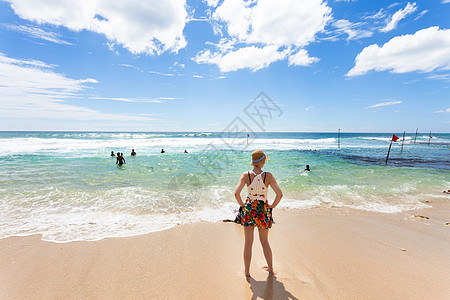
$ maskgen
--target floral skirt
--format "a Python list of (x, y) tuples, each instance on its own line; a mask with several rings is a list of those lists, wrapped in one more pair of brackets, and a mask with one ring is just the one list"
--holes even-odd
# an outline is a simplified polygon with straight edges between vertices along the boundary
[(267, 229), (272, 227), (273, 220), (272, 215), (272, 209), (268, 207), (268, 203), (263, 200), (252, 200), (248, 197), (246, 203), (241, 212), (241, 224), (244, 226), (257, 226), (258, 228), (262, 228)]

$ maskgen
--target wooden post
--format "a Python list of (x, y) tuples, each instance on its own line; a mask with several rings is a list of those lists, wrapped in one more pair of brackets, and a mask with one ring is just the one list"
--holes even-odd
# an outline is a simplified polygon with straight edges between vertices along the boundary
[(416, 143), (416, 139), (418, 134), (418, 129), (416, 129), (415, 139), (414, 140), (414, 145)]
[(386, 166), (388, 161), (388, 160), (391, 148), (392, 144), (392, 138), (390, 144), (386, 159)]
[(340, 149), (340, 129), (338, 129), (338, 149)]
[(403, 149), (405, 137), (405, 132), (404, 130), (403, 137), (402, 145), (401, 150), (401, 154), (403, 151)]

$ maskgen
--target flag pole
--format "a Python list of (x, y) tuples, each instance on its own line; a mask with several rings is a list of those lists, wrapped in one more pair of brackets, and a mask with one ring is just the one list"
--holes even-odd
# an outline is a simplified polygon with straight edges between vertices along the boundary
[(416, 143), (416, 139), (418, 134), (418, 129), (417, 127), (414, 141), (414, 145)]
[(338, 129), (338, 147), (340, 150), (340, 129)]
[(405, 137), (405, 132), (404, 130), (403, 137), (401, 151), (402, 154), (403, 150), (403, 149)]
[(386, 166), (388, 161), (388, 160), (392, 144), (393, 140), (395, 142), (397, 142), (398, 138), (399, 139), (394, 133), (391, 139), (390, 145), (388, 151), (386, 159)]
[(388, 161), (388, 160), (391, 148), (392, 144), (392, 138), (390, 144), (388, 151), (386, 159), (386, 166)]

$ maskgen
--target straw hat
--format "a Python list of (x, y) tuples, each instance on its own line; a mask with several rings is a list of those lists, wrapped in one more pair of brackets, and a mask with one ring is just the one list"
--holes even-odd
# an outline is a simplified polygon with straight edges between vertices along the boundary
[(252, 159), (251, 164), (253, 167), (255, 163), (257, 164), (261, 162), (265, 162), (269, 159), (268, 155), (264, 154), (264, 152), (263, 151), (258, 149), (259, 150), (255, 150), (252, 154)]

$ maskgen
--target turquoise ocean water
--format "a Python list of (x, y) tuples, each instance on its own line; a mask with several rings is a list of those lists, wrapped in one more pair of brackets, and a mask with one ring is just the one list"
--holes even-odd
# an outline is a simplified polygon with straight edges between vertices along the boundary
[[(247, 146), (246, 134), (234, 135), (210, 132), (198, 133), (182, 132), (126, 133), (70, 132), (0, 132), (0, 237), (42, 234), (44, 240), (58, 242), (88, 240), (135, 235), (166, 229), (179, 224), (202, 221), (216, 221), (226, 218), (232, 218), (237, 207), (233, 194), (236, 183), (241, 173), (250, 169), (250, 153), (255, 149), (263, 149), (270, 158), (264, 169), (274, 174), (284, 192), (284, 197), (278, 207), (294, 209), (341, 206), (364, 210), (393, 213), (427, 207), (422, 201), (438, 199), (450, 201), (449, 196), (442, 193), (443, 189), (450, 189), (450, 134), (434, 134), (430, 144), (427, 134), (420, 134), (414, 144), (414, 134), (407, 134), (402, 153), (400, 141), (393, 144), (388, 165), (384, 162), (392, 134), (384, 133), (341, 133), (339, 149), (336, 133), (253, 133)], [(119, 167), (109, 155), (111, 151), (125, 153), (126, 165)], [(303, 172), (306, 164), (310, 164), (312, 172)], [(138, 152), (136, 158), (129, 155), (132, 148)], [(162, 148), (166, 150), (165, 154), (159, 153)]]

